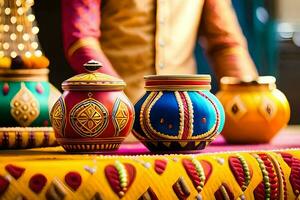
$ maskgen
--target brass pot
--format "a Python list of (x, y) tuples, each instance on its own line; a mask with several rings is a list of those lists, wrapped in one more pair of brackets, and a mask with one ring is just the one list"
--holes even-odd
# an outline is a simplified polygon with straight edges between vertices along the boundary
[(262, 76), (257, 79), (252, 81), (242, 81), (233, 77), (225, 77), (221, 79), (221, 90), (216, 95), (224, 106), (226, 117), (225, 125), (222, 134), (228, 143), (267, 143), (277, 134), (280, 129), (287, 125), (290, 117), (290, 109), (289, 104), (284, 94), (276, 88), (275, 82), (276, 78), (269, 76)]

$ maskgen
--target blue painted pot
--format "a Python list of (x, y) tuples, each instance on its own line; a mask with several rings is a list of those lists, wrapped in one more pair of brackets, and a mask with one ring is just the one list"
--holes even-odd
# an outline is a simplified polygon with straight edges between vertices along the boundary
[(210, 91), (211, 76), (207, 75), (153, 75), (145, 77), (145, 84), (146, 93), (135, 105), (136, 116), (133, 129), (133, 133), (150, 151), (169, 151), (198, 150), (203, 149), (214, 140), (221, 131), (224, 125), (225, 117), (223, 107), (216, 97)]

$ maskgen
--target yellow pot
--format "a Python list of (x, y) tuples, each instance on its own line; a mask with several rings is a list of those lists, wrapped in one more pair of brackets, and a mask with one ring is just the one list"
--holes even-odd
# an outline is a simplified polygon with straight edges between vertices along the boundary
[(242, 81), (236, 78), (230, 77), (223, 77), (221, 80), (221, 90), (216, 95), (221, 102), (225, 110), (226, 119), (224, 128), (221, 133), (228, 143), (267, 143), (278, 133), (280, 129), (287, 125), (290, 117), (290, 109), (289, 104), (284, 94), (277, 89), (275, 83), (275, 78), (270, 76), (261, 76), (257, 80), (249, 82)]

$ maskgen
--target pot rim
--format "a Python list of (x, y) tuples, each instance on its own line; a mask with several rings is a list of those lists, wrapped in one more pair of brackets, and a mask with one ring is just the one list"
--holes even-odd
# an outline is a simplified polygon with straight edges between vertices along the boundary
[(239, 78), (235, 77), (225, 76), (226, 77), (222, 77), (220, 80), (221, 85), (241, 85), (239, 86), (245, 85), (249, 86), (266, 85), (271, 85), (275, 84), (276, 80), (276, 78), (272, 76), (260, 76), (256, 78), (247, 77)]
[(118, 90), (122, 90), (124, 89), (126, 85), (125, 82), (121, 81), (120, 82), (116, 81), (92, 81), (88, 82), (84, 81), (74, 81), (70, 82), (66, 81), (62, 83), (62, 89), (65, 91), (99, 91)]
[(149, 80), (206, 80), (210, 82), (211, 80), (211, 76), (208, 74), (167, 74), (165, 75), (148, 75), (144, 76), (144, 78), (146, 81)]
[(45, 68), (41, 69), (0, 69), (0, 81), (48, 81), (48, 79), (49, 69)]
[(185, 74), (177, 75), (171, 74), (173, 75), (152, 75), (144, 76), (145, 82), (145, 89), (148, 91), (156, 91), (160, 90), (171, 91), (177, 90), (175, 91), (185, 91), (206, 90), (210, 90), (211, 88), (211, 76), (206, 74), (199, 74), (195, 75)]

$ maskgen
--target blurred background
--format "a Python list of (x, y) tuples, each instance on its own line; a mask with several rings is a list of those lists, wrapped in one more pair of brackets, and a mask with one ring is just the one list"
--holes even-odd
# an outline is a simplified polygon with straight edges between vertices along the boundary
[[(300, 80), (300, 0), (232, 0), (234, 8), (243, 31), (247, 39), (250, 53), (258, 69), (260, 75), (271, 75), (277, 77), (277, 86), (287, 97), (290, 103), (292, 113), (291, 116), (290, 124), (300, 124), (300, 85), (297, 80)], [(33, 8), (40, 28), (39, 39), (45, 54), (50, 59), (50, 81), (59, 89), (62, 81), (74, 74), (65, 59), (62, 47), (60, 17), (60, 0), (36, 0)], [(198, 63), (199, 73), (212, 73), (204, 57), (200, 46), (196, 43), (195, 53)], [(213, 87), (213, 91), (217, 91), (217, 85), (214, 81)]]

